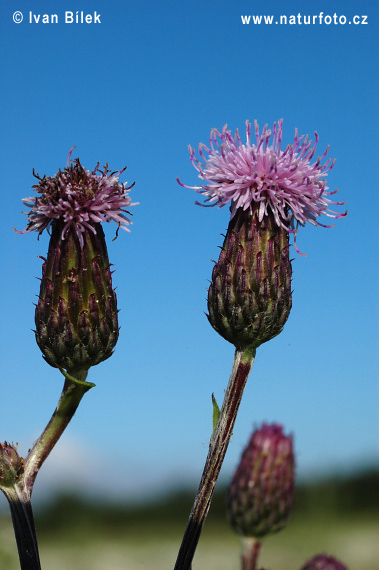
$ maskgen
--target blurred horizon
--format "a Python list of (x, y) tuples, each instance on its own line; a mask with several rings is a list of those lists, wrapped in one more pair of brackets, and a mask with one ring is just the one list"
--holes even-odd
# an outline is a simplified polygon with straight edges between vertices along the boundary
[[(177, 477), (174, 472), (170, 477), (158, 479), (153, 482), (148, 473), (144, 473), (140, 470), (129, 482), (117, 483), (117, 473), (123, 473), (128, 467), (123, 460), (117, 461), (116, 474), (110, 485), (104, 475), (113, 465), (105, 462), (99, 462), (99, 456), (95, 453), (91, 456), (89, 449), (77, 449), (67, 446), (67, 442), (61, 440), (54, 449), (40, 471), (33, 492), (33, 505), (38, 509), (47, 508), (62, 496), (72, 496), (89, 503), (109, 504), (141, 507), (158, 502), (168, 500), (177, 494), (195, 494), (199, 481), (198, 476)], [(373, 458), (372, 462), (363, 463), (359, 465), (353, 465), (344, 470), (339, 469), (331, 470), (316, 470), (303, 473), (296, 473), (296, 487), (316, 487), (332, 481), (342, 485), (347, 481), (354, 481), (372, 474), (379, 477), (379, 462)], [(223, 488), (227, 486), (231, 478), (232, 473), (226, 473), (222, 470), (216, 488)], [(0, 513), (8, 512), (9, 506), (4, 496), (0, 495)], [(88, 478), (88, 464), (93, 466), (92, 476)], [(138, 465), (131, 468), (138, 470)]]
[[(78, 567), (84, 570), (123, 569), (151, 568), (162, 570), (173, 566), (176, 554), (192, 503), (193, 491), (184, 489), (156, 499), (137, 504), (108, 502), (101, 499), (92, 500), (78, 492), (62, 494), (47, 503), (37, 505), (34, 510), (42, 564), (57, 570)], [(337, 558), (352, 570), (376, 570), (379, 551), (377, 539), (379, 500), (379, 470), (344, 479), (332, 478), (318, 482), (296, 485), (294, 508), (287, 523), (281, 531), (265, 538), (259, 560), (265, 567), (292, 570), (317, 553), (326, 553)], [(196, 554), (195, 563), (199, 570), (229, 570), (236, 567), (240, 551), (240, 541), (229, 525), (225, 505), (225, 486), (218, 484)], [(10, 518), (0, 512), (0, 563), (9, 570), (17, 570), (18, 564)]]

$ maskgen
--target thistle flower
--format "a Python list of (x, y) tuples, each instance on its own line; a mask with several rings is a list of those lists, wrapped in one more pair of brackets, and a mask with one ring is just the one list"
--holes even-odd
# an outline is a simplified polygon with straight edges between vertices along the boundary
[[(342, 205), (346, 202), (333, 202), (327, 197), (338, 191), (328, 192), (325, 178), (336, 163), (329, 158), (321, 165), (330, 147), (311, 165), (311, 161), (315, 154), (319, 136), (315, 131), (315, 142), (308, 141), (308, 136), (299, 136), (296, 128), (293, 145), (288, 145), (284, 151), (281, 150), (283, 120), (279, 120), (278, 124), (274, 123), (272, 133), (265, 125), (260, 135), (258, 123), (254, 121), (256, 143), (252, 143), (251, 124), (246, 120), (246, 144), (243, 145), (237, 129), (234, 139), (226, 124), (221, 133), (216, 129), (211, 130), (209, 147), (202, 143), (199, 144), (199, 153), (203, 163), (195, 157), (195, 151), (189, 146), (190, 158), (193, 165), (199, 173), (199, 178), (207, 184), (199, 186), (187, 186), (178, 181), (184, 187), (193, 189), (207, 198), (204, 202), (214, 206), (222, 207), (229, 203), (232, 219), (239, 208), (251, 212), (257, 204), (259, 223), (271, 212), (277, 225), (295, 236), (294, 244), (297, 252), (296, 236), (299, 225), (303, 226), (308, 222), (316, 226), (329, 227), (320, 223), (317, 219), (321, 214), (334, 219), (346, 216), (348, 212), (340, 213), (328, 209), (330, 205)], [(271, 134), (273, 134), (273, 143), (269, 145)]]
[(113, 287), (109, 260), (101, 222), (115, 221), (119, 228), (129, 231), (128, 226), (132, 223), (126, 214), (131, 215), (126, 208), (137, 204), (132, 202), (127, 192), (131, 189), (117, 179), (125, 169), (118, 172), (109, 172), (107, 164), (101, 172), (98, 163), (91, 173), (83, 167), (78, 159), (70, 161), (72, 148), (68, 157), (67, 166), (53, 177), (41, 177), (33, 172), (39, 182), (33, 188), (41, 195), (35, 198), (26, 198), (22, 201), (32, 209), (28, 214), (29, 223), (23, 233), (35, 231), (40, 235), (45, 229), (49, 229), (51, 234), (47, 258), (43, 260), (42, 275), (39, 298), (35, 311), (36, 339), (45, 359), (51, 366), (64, 368), (74, 376), (87, 372), (90, 367), (110, 357), (118, 339), (117, 299)]
[(342, 563), (333, 557), (322, 554), (315, 556), (309, 560), (302, 566), (301, 570), (348, 570), (347, 566)]
[(17, 445), (10, 444), (5, 441), (4, 444), (0, 444), (0, 486), (7, 487), (14, 485), (23, 469), (24, 465), (24, 460), (19, 455), (17, 451)]
[(317, 132), (313, 143), (296, 132), (294, 142), (282, 152), (282, 119), (273, 128), (273, 143), (269, 144), (271, 133), (265, 125), (261, 134), (255, 121), (256, 144), (252, 142), (250, 122), (246, 121), (246, 144), (243, 144), (237, 130), (234, 138), (225, 125), (221, 133), (215, 129), (211, 131), (209, 147), (201, 143), (199, 147), (200, 161), (195, 156), (195, 151), (189, 147), (191, 161), (204, 185), (191, 187), (180, 184), (203, 195), (210, 206), (230, 204), (231, 218), (219, 258), (213, 269), (211, 282), (208, 292), (208, 319), (215, 330), (238, 349), (255, 348), (279, 334), (288, 318), (292, 305), (291, 277), (292, 271), (289, 249), (289, 236), (293, 233), (295, 249), (299, 253), (296, 241), (298, 226), (309, 222), (315, 225), (323, 225), (317, 219), (321, 214), (333, 218), (346, 216), (330, 210), (331, 201), (325, 179), (334, 164), (329, 158), (321, 165), (329, 149), (311, 165), (318, 139)]
[(243, 537), (261, 538), (266, 535), (281, 530), (285, 525), (292, 509), (294, 494), (294, 458), (292, 438), (283, 434), (282, 426), (275, 424), (269, 425), (264, 423), (260, 429), (255, 430), (247, 446), (244, 451), (239, 465), (228, 488), (227, 495), (227, 512), (230, 524), (235, 531)]
[(21, 234), (37, 231), (39, 235), (46, 229), (53, 225), (54, 220), (59, 220), (62, 226), (61, 233), (61, 239), (65, 239), (70, 231), (75, 233), (82, 249), (84, 245), (84, 233), (89, 231), (95, 234), (98, 223), (115, 221), (123, 230), (130, 231), (128, 227), (132, 222), (125, 214), (131, 214), (124, 208), (138, 204), (131, 202), (128, 192), (134, 184), (129, 187), (119, 182), (118, 177), (125, 171), (126, 167), (117, 172), (110, 172), (107, 164), (101, 172), (98, 163), (92, 172), (85, 170), (77, 159), (70, 162), (73, 147), (69, 153), (66, 167), (63, 171), (59, 170), (55, 177), (41, 177), (33, 170), (33, 174), (40, 182), (32, 187), (42, 196), (23, 198), (23, 203), (32, 209), (27, 213), (29, 221), (27, 227), (24, 231), (14, 230)]

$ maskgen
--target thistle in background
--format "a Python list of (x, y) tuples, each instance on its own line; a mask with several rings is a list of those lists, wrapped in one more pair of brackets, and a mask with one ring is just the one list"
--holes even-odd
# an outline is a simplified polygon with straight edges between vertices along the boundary
[(71, 375), (85, 377), (89, 368), (109, 358), (117, 342), (119, 329), (118, 325), (116, 293), (113, 289), (109, 259), (101, 222), (115, 221), (119, 227), (127, 231), (131, 221), (125, 214), (130, 214), (126, 208), (133, 205), (128, 194), (129, 188), (117, 179), (123, 170), (117, 173), (109, 171), (107, 166), (100, 172), (98, 164), (92, 172), (86, 171), (78, 159), (70, 162), (71, 150), (66, 168), (54, 177), (37, 177), (39, 183), (33, 187), (41, 196), (22, 200), (32, 209), (28, 212), (29, 223), (24, 233), (35, 231), (40, 234), (46, 229), (52, 228), (48, 254), (43, 264), (40, 292), (35, 314), (36, 339), (46, 361), (54, 367), (63, 368)]
[(0, 487), (9, 500), (22, 570), (40, 570), (39, 554), (31, 504), (31, 496), (35, 480), (39, 470), (72, 418), (83, 396), (94, 384), (85, 381), (89, 368), (109, 358), (113, 352), (119, 333), (116, 295), (112, 285), (111, 271), (104, 234), (100, 223), (114, 221), (118, 227), (128, 231), (131, 223), (129, 207), (134, 205), (127, 192), (131, 189), (118, 179), (125, 169), (112, 173), (107, 165), (101, 171), (98, 164), (91, 172), (83, 168), (79, 159), (71, 160), (71, 148), (65, 168), (52, 177), (41, 177), (33, 172), (39, 182), (33, 187), (38, 196), (23, 199), (24, 204), (29, 207), (27, 228), (19, 233), (23, 234), (35, 231), (40, 235), (45, 229), (50, 230), (50, 240), (48, 254), (43, 264), (40, 291), (35, 313), (36, 341), (46, 361), (52, 366), (59, 369), (65, 377), (64, 387), (56, 409), (45, 429), (20, 467), (17, 461), (16, 450), (1, 445), (0, 454)]
[(228, 488), (227, 497), (227, 511), (229, 520), (232, 527), (239, 535), (248, 537), (261, 538), (269, 534), (277, 532), (285, 526), (292, 509), (294, 497), (295, 471), (295, 462), (292, 437), (284, 435), (282, 425), (263, 423), (262, 427), (254, 431), (244, 451), (239, 465)]
[(348, 570), (347, 566), (342, 563), (333, 557), (322, 554), (315, 556), (306, 562), (301, 568), (301, 570)]
[(284, 527), (291, 512), (294, 498), (295, 466), (292, 437), (284, 435), (282, 426), (277, 424), (268, 425), (264, 423), (261, 428), (254, 431), (247, 446), (244, 451), (239, 465), (228, 488), (227, 495), (227, 514), (230, 523), (235, 532), (241, 536), (243, 543), (242, 570), (256, 570), (257, 559), (260, 547), (260, 539), (272, 533), (278, 532)]
[(236, 348), (234, 363), (217, 426), (212, 435), (209, 452), (198, 491), (179, 553), (175, 570), (189, 570), (233, 428), (244, 388), (258, 347), (278, 335), (282, 330), (292, 307), (291, 279), (292, 273), (289, 238), (293, 234), (295, 248), (298, 253), (297, 238), (298, 227), (308, 223), (329, 228), (317, 220), (322, 215), (335, 219), (348, 215), (330, 210), (330, 206), (344, 203), (331, 201), (329, 197), (337, 191), (329, 192), (325, 180), (334, 163), (329, 158), (324, 162), (328, 149), (312, 164), (318, 140), (317, 132), (313, 142), (295, 132), (294, 142), (282, 151), (282, 120), (274, 124), (272, 133), (265, 125), (261, 133), (255, 121), (255, 143), (252, 137), (251, 124), (246, 120), (246, 143), (242, 143), (238, 130), (233, 138), (226, 125), (222, 130), (211, 129), (209, 147), (201, 143), (199, 147), (200, 160), (195, 157), (195, 151), (189, 146), (190, 159), (202, 182), (202, 186), (186, 186), (178, 180), (179, 184), (205, 196), (205, 205), (222, 207), (229, 204), (231, 217), (219, 258), (213, 269), (211, 282), (208, 292), (208, 318), (213, 328)]

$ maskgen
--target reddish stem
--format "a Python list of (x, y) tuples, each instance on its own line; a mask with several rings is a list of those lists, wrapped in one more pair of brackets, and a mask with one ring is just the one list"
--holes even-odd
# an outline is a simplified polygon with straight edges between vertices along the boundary
[(261, 542), (253, 538), (247, 537), (243, 537), (243, 549), (241, 557), (241, 570), (257, 570), (257, 566), (258, 558), (261, 546)]
[(178, 555), (174, 570), (189, 570), (194, 556), (204, 523), (209, 510), (214, 490), (233, 430), (243, 392), (255, 357), (255, 349), (247, 349), (243, 351), (236, 350), (233, 367), (224, 399), (217, 425), (211, 437), (208, 454), (196, 497)]

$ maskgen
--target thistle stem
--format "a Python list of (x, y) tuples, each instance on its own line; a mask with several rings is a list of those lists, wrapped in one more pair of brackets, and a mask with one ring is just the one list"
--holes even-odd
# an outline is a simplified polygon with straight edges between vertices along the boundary
[(241, 558), (241, 570), (257, 570), (257, 566), (258, 558), (261, 546), (261, 542), (260, 541), (250, 537), (243, 537), (242, 541), (243, 547)]
[(24, 470), (19, 476), (14, 486), (1, 489), (7, 497), (10, 507), (21, 567), (22, 570), (40, 570), (40, 564), (36, 534), (31, 504), (31, 497), (35, 480), (39, 470), (59, 439), (72, 418), (84, 394), (94, 385), (85, 381), (88, 372), (73, 372), (71, 376), (62, 371), (65, 377), (64, 386), (56, 408), (50, 420), (45, 429), (30, 451), (25, 461)]
[(40, 468), (54, 447), (72, 418), (83, 396), (93, 385), (84, 382), (88, 372), (80, 374), (76, 373), (75, 376), (81, 383), (74, 382), (66, 376), (64, 385), (57, 407), (45, 429), (30, 451), (25, 461), (25, 466), (23, 475), (21, 480), (31, 495), (36, 476)]
[(33, 514), (30, 499), (30, 495), (25, 488), (16, 487), (1, 488), (8, 500), (10, 507), (15, 535), (19, 556), (21, 570), (39, 570), (41, 569), (35, 528)]
[(202, 476), (194, 503), (183, 538), (174, 570), (190, 570), (192, 562), (205, 520), (209, 510), (214, 490), (232, 433), (242, 396), (255, 356), (255, 349), (249, 348), (241, 351), (236, 350), (231, 374), (218, 421), (211, 438), (208, 454)]

